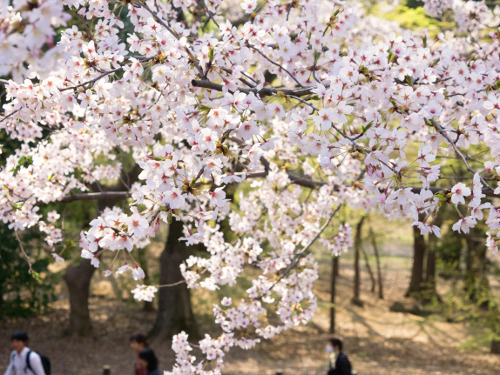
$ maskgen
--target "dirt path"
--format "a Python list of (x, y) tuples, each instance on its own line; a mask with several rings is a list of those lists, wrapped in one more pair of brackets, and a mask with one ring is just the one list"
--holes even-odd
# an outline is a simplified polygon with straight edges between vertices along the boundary
[[(400, 260), (383, 259), (386, 300), (378, 300), (375, 295), (368, 292), (368, 276), (363, 274), (362, 298), (365, 303), (363, 308), (352, 306), (349, 302), (352, 295), (352, 269), (349, 258), (342, 259), (338, 289), (337, 328), (338, 335), (344, 339), (345, 349), (359, 375), (398, 374), (418, 375), (429, 374), (455, 375), (462, 374), (500, 375), (500, 356), (490, 355), (484, 346), (474, 349), (457, 349), (461, 345), (467, 347), (467, 343), (474, 339), (481, 339), (481, 334), (464, 324), (448, 323), (435, 316), (424, 318), (404, 313), (394, 313), (389, 311), (390, 304), (404, 294), (408, 276), (408, 259), (404, 260), (405, 266), (401, 267)], [(67, 300), (57, 301), (51, 315), (32, 319), (6, 320), (0, 322), (0, 375), (5, 370), (10, 350), (9, 336), (14, 329), (25, 329), (31, 335), (31, 347), (52, 358), (53, 375), (101, 375), (103, 365), (110, 365), (114, 374), (131, 374), (134, 356), (128, 346), (128, 337), (135, 332), (146, 332), (151, 327), (155, 317), (154, 313), (143, 312), (137, 304), (118, 301), (112, 298), (94, 297), (91, 302), (91, 314), (94, 321), (94, 337), (85, 339), (66, 337), (62, 335), (67, 319)], [(320, 309), (314, 319), (307, 327), (301, 327), (259, 345), (255, 351), (246, 352), (241, 350), (229, 353), (224, 374), (275, 374), (278, 370), (286, 374), (303, 374), (312, 375), (325, 373), (328, 360), (325, 350), (328, 326), (328, 276), (325, 271), (317, 285)], [(169, 343), (152, 343), (159, 357), (162, 369), (170, 369), (172, 357)], [(195, 304), (195, 311), (202, 311), (202, 302), (200, 298)], [(498, 277), (491, 280), (493, 287), (498, 288)], [(204, 316), (198, 320), (204, 325)], [(329, 266), (322, 264), (323, 271)]]

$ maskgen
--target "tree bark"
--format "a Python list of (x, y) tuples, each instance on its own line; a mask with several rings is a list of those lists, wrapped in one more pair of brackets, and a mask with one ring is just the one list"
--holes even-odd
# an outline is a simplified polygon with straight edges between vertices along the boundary
[(330, 322), (329, 333), (335, 333), (335, 305), (336, 285), (336, 281), (338, 273), (339, 259), (336, 255), (332, 259), (331, 283), (330, 306)]
[(68, 330), (70, 334), (76, 334), (80, 336), (84, 336), (88, 335), (92, 328), (90, 317), (88, 299), (89, 299), (90, 281), (96, 269), (90, 262), (88, 259), (84, 259), (76, 266), (69, 266), (66, 270), (63, 277), (68, 288), (70, 304), (70, 317)]
[(371, 238), (373, 248), (376, 259), (377, 271), (378, 287), (379, 291), (378, 296), (379, 294), (379, 299), (384, 299), (383, 288), (383, 283), (381, 271), (380, 259), (377, 245), (375, 235), (371, 227), (370, 226), (370, 230), (369, 234)]
[(359, 306), (363, 306), (363, 303), (360, 298), (360, 269), (359, 264), (361, 241), (362, 243), (361, 236), (362, 226), (366, 216), (362, 216), (356, 227), (356, 231), (354, 245), (354, 269), (355, 273), (354, 278), (354, 289), (353, 298), (351, 299), (351, 303)]
[[(185, 283), (173, 286), (160, 288), (158, 294), (158, 306), (156, 323), (149, 334), (151, 339), (161, 341), (170, 340), (172, 336), (182, 331), (184, 331), (190, 335), (190, 339), (199, 337), (196, 321), (192, 309), (190, 297), (190, 292)], [(183, 260), (187, 259), (188, 249), (184, 242), (178, 239), (183, 236), (182, 229), (183, 226), (181, 222), (174, 220), (170, 226), (165, 248), (160, 257), (160, 285), (172, 284), (184, 280), (179, 267)]]
[(423, 269), (426, 246), (424, 237), (420, 233), (419, 229), (415, 225), (413, 228), (414, 246), (413, 263), (412, 268), (411, 279), (409, 287), (405, 295), (407, 297), (420, 293), (422, 281), (423, 281)]

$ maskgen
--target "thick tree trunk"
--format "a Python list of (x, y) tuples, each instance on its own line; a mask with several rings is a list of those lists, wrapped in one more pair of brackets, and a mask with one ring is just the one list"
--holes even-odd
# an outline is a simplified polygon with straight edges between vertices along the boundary
[(370, 226), (370, 231), (369, 235), (370, 235), (374, 252), (376, 258), (377, 272), (378, 286), (379, 294), (378, 292), (379, 298), (380, 299), (384, 299), (383, 288), (383, 283), (381, 271), (380, 259), (377, 245), (375, 235), (371, 227)]
[[(160, 288), (158, 294), (158, 307), (156, 323), (149, 335), (151, 339), (160, 341), (169, 340), (177, 333), (184, 331), (190, 335), (190, 339), (198, 337), (198, 331), (190, 300), (190, 292), (185, 283), (182, 283), (178, 285)], [(160, 257), (160, 284), (165, 285), (172, 284), (184, 280), (179, 268), (181, 262), (187, 258), (188, 249), (183, 241), (178, 240), (183, 235), (181, 222), (174, 220), (170, 226), (165, 248)]]
[[(90, 264), (90, 260), (81, 260), (77, 266), (71, 266), (67, 268), (64, 275), (64, 279), (68, 288), (70, 303), (70, 321), (68, 329), (70, 334), (77, 334), (82, 336), (90, 334), (91, 328), (91, 323), (89, 311), (89, 301), (90, 285), (91, 279), (96, 269)], [(139, 173), (142, 169), (136, 164), (133, 169), (128, 173), (122, 174), (119, 182), (116, 186), (103, 190), (108, 191), (128, 189), (130, 183), (137, 181)], [(106, 207), (112, 207), (121, 201), (121, 198), (113, 199), (99, 200), (98, 205), (99, 213), (103, 211)], [(94, 184), (92, 188), (95, 192), (103, 188), (98, 184)], [(127, 185), (123, 182), (128, 181)]]
[(339, 257), (335, 256), (332, 259), (331, 283), (330, 308), (330, 322), (329, 333), (335, 333), (335, 305), (336, 285), (336, 281), (338, 273), (339, 263)]
[(409, 287), (405, 295), (407, 297), (420, 293), (422, 281), (423, 281), (423, 269), (426, 246), (424, 237), (420, 233), (419, 229), (415, 225), (413, 228), (414, 244), (414, 248), (413, 263), (412, 268), (411, 279)]
[(90, 260), (84, 259), (76, 266), (71, 266), (67, 268), (64, 275), (64, 279), (68, 288), (70, 304), (70, 317), (68, 331), (71, 334), (76, 334), (82, 336), (88, 335), (91, 331), (92, 327), (90, 317), (88, 300), (89, 298), (90, 282), (96, 268), (90, 264)]
[(356, 227), (356, 230), (354, 244), (354, 273), (355, 271), (354, 280), (354, 290), (353, 297), (350, 302), (359, 306), (363, 306), (363, 303), (360, 298), (360, 270), (359, 263), (360, 253), (360, 249), (362, 241), (361, 238), (362, 226), (366, 216), (363, 216), (358, 223)]

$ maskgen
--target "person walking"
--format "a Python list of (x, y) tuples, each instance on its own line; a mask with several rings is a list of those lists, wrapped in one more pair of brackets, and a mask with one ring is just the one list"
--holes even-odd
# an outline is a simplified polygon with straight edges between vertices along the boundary
[(28, 345), (28, 336), (26, 332), (22, 331), (17, 331), (12, 334), (11, 339), (13, 350), (10, 356), (10, 361), (6, 371), (5, 371), (4, 375), (47, 375), (43, 366), (41, 357), (38, 353), (31, 351)]
[(153, 350), (150, 348), (146, 348), (139, 353), (139, 358), (142, 363), (146, 368), (147, 370), (146, 375), (160, 375), (160, 373), (158, 367), (158, 361), (155, 355)]
[(334, 368), (332, 365), (332, 359), (330, 362), (330, 368), (327, 373), (327, 375), (352, 375), (351, 368), (351, 364), (346, 354), (342, 353), (342, 342), (339, 338), (334, 338), (329, 340), (326, 348), (327, 352), (331, 355), (335, 355), (335, 359)]
[(149, 346), (145, 335), (140, 333), (135, 333), (137, 334), (132, 335), (130, 339), (130, 347), (135, 351), (137, 355), (134, 367), (134, 375), (147, 375), (147, 369), (145, 365), (144, 366), (139, 357), (139, 353), (146, 348), (150, 347)]

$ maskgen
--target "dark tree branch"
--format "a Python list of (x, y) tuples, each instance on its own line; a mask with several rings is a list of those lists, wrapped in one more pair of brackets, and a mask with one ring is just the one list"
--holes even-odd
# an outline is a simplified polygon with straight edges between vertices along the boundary
[(85, 193), (73, 194), (68, 196), (57, 202), (67, 203), (80, 200), (91, 200), (112, 199), (125, 198), (130, 196), (130, 192), (126, 191), (103, 191), (105, 192)]
[[(297, 90), (287, 89), (265, 88), (260, 89), (254, 88), (237, 88), (236, 90), (247, 94), (251, 92), (257, 94), (261, 97), (264, 97), (276, 95), (280, 93), (287, 95), (299, 97), (304, 96), (311, 95), (312, 91), (315, 87), (302, 88)], [(223, 91), (223, 85), (213, 82), (209, 80), (192, 80), (191, 84), (196, 87), (204, 88), (217, 91)]]

